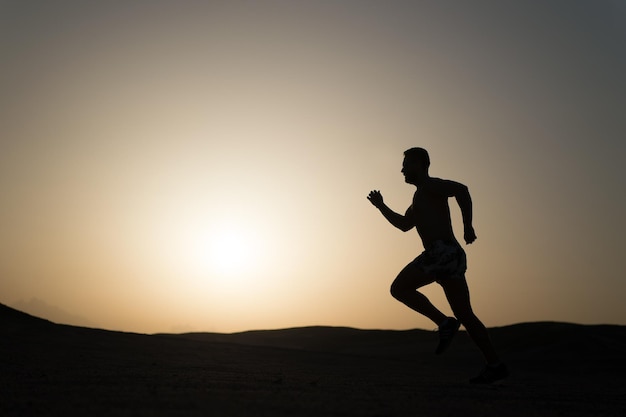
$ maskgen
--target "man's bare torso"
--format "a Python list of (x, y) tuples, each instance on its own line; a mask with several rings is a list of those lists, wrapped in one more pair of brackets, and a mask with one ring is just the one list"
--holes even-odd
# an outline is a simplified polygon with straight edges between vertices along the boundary
[(438, 192), (437, 182), (442, 180), (435, 178), (430, 178), (426, 183), (420, 186), (414, 195), (412, 204), (406, 212), (413, 217), (417, 231), (422, 240), (424, 247), (429, 248), (435, 241), (440, 240), (451, 242), (457, 242), (453, 232), (447, 195)]

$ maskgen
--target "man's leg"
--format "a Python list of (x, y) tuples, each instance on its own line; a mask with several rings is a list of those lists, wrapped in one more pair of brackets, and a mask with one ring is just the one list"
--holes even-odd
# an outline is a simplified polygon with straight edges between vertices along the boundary
[(455, 315), (463, 325), (474, 342), (481, 351), (485, 358), (488, 364), (498, 364), (500, 360), (492, 344), (487, 330), (483, 324), (474, 313), (471, 307), (469, 291), (465, 278), (460, 278), (452, 277), (440, 281), (450, 305)]
[(417, 289), (434, 281), (436, 277), (425, 274), (415, 263), (409, 263), (398, 275), (391, 286), (391, 295), (399, 301), (403, 303), (415, 311), (431, 319), (435, 324), (440, 325), (446, 320), (447, 316), (439, 310), (429, 301), (427, 297), (417, 291)]

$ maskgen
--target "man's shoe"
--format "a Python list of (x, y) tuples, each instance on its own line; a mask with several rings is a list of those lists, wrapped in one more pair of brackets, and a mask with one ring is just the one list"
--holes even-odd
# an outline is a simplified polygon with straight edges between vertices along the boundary
[(439, 337), (439, 343), (436, 349), (435, 354), (441, 354), (448, 348), (451, 343), (453, 338), (457, 332), (460, 326), (460, 322), (453, 317), (448, 317), (442, 324), (438, 329)]
[(508, 369), (504, 363), (495, 366), (491, 366), (487, 365), (480, 374), (476, 377), (470, 379), (470, 384), (489, 384), (502, 379), (506, 378), (509, 374)]

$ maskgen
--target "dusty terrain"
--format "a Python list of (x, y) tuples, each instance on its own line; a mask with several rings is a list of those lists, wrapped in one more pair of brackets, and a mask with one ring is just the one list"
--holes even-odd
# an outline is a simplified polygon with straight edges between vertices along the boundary
[(585, 326), (561, 323), (530, 323), (491, 329), (493, 339), (511, 368), (512, 375), (502, 382), (488, 386), (475, 386), (466, 383), (482, 366), (480, 356), (463, 331), (459, 334), (448, 352), (439, 357), (432, 353), (436, 343), (436, 334), (426, 331), (374, 331), (321, 327), (225, 334), (147, 335), (114, 332), (54, 324), (0, 305), (0, 416), (8, 416), (434, 416), (626, 416), (626, 326)]

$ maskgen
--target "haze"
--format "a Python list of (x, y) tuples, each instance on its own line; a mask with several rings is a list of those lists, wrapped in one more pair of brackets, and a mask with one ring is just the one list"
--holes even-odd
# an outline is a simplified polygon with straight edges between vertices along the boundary
[[(1, 1), (0, 10), (0, 301), (11, 306), (36, 298), (104, 328), (143, 332), (188, 331), (233, 331), (312, 325), (329, 325), (387, 329), (434, 328), (432, 324), (392, 299), (387, 290), (394, 276), (423, 249), (415, 231), (404, 234), (392, 228), (365, 198), (370, 189), (380, 189), (391, 208), (404, 212), (415, 189), (404, 183), (400, 172), (403, 150), (418, 145), (431, 151), (431, 174), (467, 183), (474, 201), (477, 242), (468, 247), (468, 279), (477, 313), (489, 327), (537, 320), (626, 324), (626, 282), (621, 260), (625, 235), (626, 41), (626, 6), (620, 1), (354, 1), (130, 1)], [(435, 285), (425, 292), (448, 312), (441, 289)], [(462, 238), (458, 208), (452, 203), (457, 237)]]

